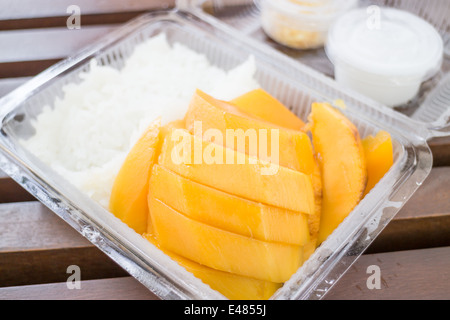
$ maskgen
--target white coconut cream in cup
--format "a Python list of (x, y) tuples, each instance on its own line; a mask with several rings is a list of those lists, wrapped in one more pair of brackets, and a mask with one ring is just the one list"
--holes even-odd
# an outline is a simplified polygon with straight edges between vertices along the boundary
[(335, 78), (338, 82), (379, 102), (391, 107), (403, 105), (416, 97), (423, 82), (431, 78), (440, 69), (443, 58), (443, 40), (435, 28), (430, 24), (417, 16), (402, 10), (372, 6), (368, 8), (354, 9), (341, 16), (330, 28), (325, 49), (329, 58), (333, 62), (335, 69)]

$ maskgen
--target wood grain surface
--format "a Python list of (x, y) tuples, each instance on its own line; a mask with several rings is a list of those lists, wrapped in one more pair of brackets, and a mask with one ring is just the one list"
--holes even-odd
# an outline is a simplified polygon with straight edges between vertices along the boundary
[[(450, 293), (448, 289), (450, 281), (450, 247), (424, 250), (416, 250), (368, 255), (362, 256), (330, 290), (324, 300), (450, 300)], [(118, 277), (109, 279), (86, 280), (82, 281), (80, 289), (68, 289), (66, 282), (15, 287), (0, 288), (0, 299), (43, 300), (152, 300), (159, 299), (135, 279), (130, 277)], [(381, 280), (379, 289), (367, 286), (372, 284), (370, 277), (372, 273), (368, 267), (377, 266), (381, 276)]]

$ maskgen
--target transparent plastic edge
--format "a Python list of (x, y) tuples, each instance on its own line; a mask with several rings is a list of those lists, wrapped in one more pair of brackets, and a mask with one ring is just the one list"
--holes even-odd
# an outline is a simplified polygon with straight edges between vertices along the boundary
[(439, 118), (441, 119), (436, 122), (432, 123), (428, 126), (427, 125), (428, 130), (428, 134), (426, 138), (428, 140), (434, 138), (445, 137), (449, 137), (450, 135), (450, 101), (449, 104), (447, 111)]

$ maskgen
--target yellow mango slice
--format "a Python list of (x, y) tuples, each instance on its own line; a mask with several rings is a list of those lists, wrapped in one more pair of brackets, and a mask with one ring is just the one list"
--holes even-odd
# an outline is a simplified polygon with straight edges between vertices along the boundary
[(256, 118), (270, 122), (281, 127), (288, 128), (294, 130), (300, 130), (304, 127), (305, 123), (277, 99), (261, 88), (253, 90), (230, 101), (233, 105), (237, 106), (239, 110)]
[(314, 193), (310, 176), (287, 168), (271, 164), (210, 142), (204, 141), (192, 135), (188, 131), (179, 129), (167, 135), (162, 147), (158, 162), (162, 166), (188, 179), (249, 200), (293, 211), (311, 214), (315, 210)]
[[(243, 113), (239, 108), (226, 102), (215, 99), (201, 91), (197, 90), (192, 99), (187, 113), (185, 117), (186, 127), (191, 133), (197, 136), (201, 136), (205, 139), (249, 155), (301, 172), (310, 176), (313, 184), (315, 203), (315, 212), (308, 217), (313, 247), (316, 241), (320, 222), (322, 189), (320, 170), (310, 139), (306, 133), (275, 125), (270, 121), (270, 117), (261, 120), (253, 111), (258, 112), (249, 107), (246, 109), (247, 113)], [(202, 131), (218, 130), (222, 136), (227, 136), (230, 129), (236, 132), (249, 132), (243, 143), (236, 143), (234, 139), (221, 140), (205, 138)], [(277, 100), (261, 90), (257, 90), (242, 97), (238, 104), (242, 105), (251, 104), (251, 98), (258, 100), (270, 100), (273, 105)], [(265, 131), (268, 133), (266, 142), (269, 144), (270, 154), (260, 153), (258, 148), (252, 148), (255, 144), (259, 147), (262, 138), (257, 133)], [(272, 130), (277, 130), (278, 138), (272, 143)], [(202, 130), (200, 131), (195, 127), (201, 122)], [(286, 108), (279, 104), (278, 108)], [(251, 132), (256, 132), (252, 137)], [(278, 151), (275, 157), (274, 151)]]
[(162, 249), (152, 235), (145, 235), (145, 238), (165, 252), (170, 257), (189, 272), (206, 284), (210, 286), (214, 290), (218, 291), (230, 300), (268, 300), (282, 285), (281, 283), (277, 283), (255, 279), (213, 269), (187, 259), (175, 253)]
[[(273, 123), (279, 126), (296, 130), (300, 130), (304, 128), (305, 124), (301, 119), (296, 116), (279, 101), (264, 90), (262, 89), (255, 89), (231, 101), (233, 105), (237, 106), (239, 110), (246, 113), (250, 116)], [(322, 197), (322, 187), (320, 167), (318, 160), (317, 160), (309, 140), (306, 135), (297, 140), (304, 142), (297, 145), (301, 146), (298, 148), (299, 162), (304, 164), (302, 167), (293, 165), (293, 168), (311, 176), (315, 197), (315, 213), (308, 216), (311, 238), (311, 242), (308, 246), (313, 253), (317, 243), (317, 237), (320, 224)], [(214, 103), (214, 101), (203, 94), (204, 99)], [(218, 105), (223, 107), (223, 104), (219, 102)]]
[[(313, 149), (310, 139), (304, 132), (281, 127), (267, 121), (262, 121), (241, 112), (231, 104), (214, 98), (201, 91), (197, 90), (192, 99), (185, 117), (186, 128), (193, 134), (202, 138), (246, 154), (267, 161), (304, 173), (313, 171), (314, 165)], [(207, 131), (220, 133), (223, 138), (218, 141), (218, 134), (213, 134), (209, 137), (205, 137)]]
[(318, 155), (321, 167), (323, 190), (322, 213), (318, 238), (318, 244), (324, 241), (355, 207), (360, 202), (366, 186), (367, 178), (367, 171), (362, 143), (357, 128), (340, 112), (327, 103), (313, 103), (310, 118), (312, 135), (314, 147)]
[(268, 300), (278, 289), (282, 287), (282, 284), (273, 282), (255, 279), (213, 269), (212, 269), (178, 256), (174, 260), (184, 267), (195, 276), (207, 284), (213, 289), (221, 293), (230, 300)]
[(111, 194), (109, 207), (110, 211), (130, 227), (140, 234), (144, 233), (147, 229), (148, 207), (147, 199), (149, 178), (153, 164), (156, 162), (161, 140), (160, 132), (161, 130), (161, 121), (157, 120), (149, 126), (142, 136), (131, 149), (116, 177), (113, 186)]
[(288, 280), (303, 263), (302, 247), (279, 243), (261, 241), (219, 229), (186, 217), (150, 195), (149, 200), (149, 205), (156, 238), (161, 247), (185, 258), (214, 269), (257, 279), (278, 283), (282, 283)]
[(149, 186), (149, 194), (181, 213), (190, 218), (218, 228), (261, 240), (303, 245), (310, 241), (307, 215), (247, 200), (192, 181), (158, 165), (154, 165)]
[(368, 176), (368, 180), (364, 195), (365, 196), (381, 179), (389, 170), (393, 164), (393, 148), (391, 136), (387, 131), (380, 131), (374, 136), (370, 135), (362, 140), (362, 142), (364, 149), (367, 167)]

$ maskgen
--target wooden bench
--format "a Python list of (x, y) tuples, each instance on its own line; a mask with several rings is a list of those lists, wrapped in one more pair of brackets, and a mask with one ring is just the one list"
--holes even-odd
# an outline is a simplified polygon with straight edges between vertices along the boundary
[[(53, 213), (37, 201), (6, 175), (0, 175), (0, 299), (156, 299), (158, 298)], [(450, 299), (450, 137), (430, 140), (430, 144), (434, 157), (434, 167), (431, 174), (417, 192), (363, 255), (348, 271), (327, 295), (325, 299)], [(72, 1), (66, 0), (58, 1), (57, 6), (52, 0), (26, 0), (20, 1), (4, 0), (2, 5), (8, 9), (0, 11), (0, 97), (6, 94), (38, 73), (145, 11), (174, 6), (174, 1), (148, 0), (144, 1), (114, 0), (97, 2), (85, 0)], [(65, 26), (68, 16), (67, 7), (75, 2), (81, 9), (82, 29), (70, 30)], [(74, 264), (80, 266), (82, 281), (80, 290), (67, 290), (67, 267)], [(367, 270), (372, 264), (380, 267), (383, 287), (379, 290), (369, 290), (366, 283), (369, 276)]]

